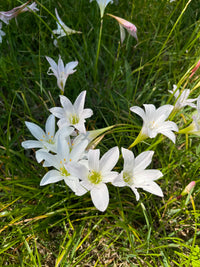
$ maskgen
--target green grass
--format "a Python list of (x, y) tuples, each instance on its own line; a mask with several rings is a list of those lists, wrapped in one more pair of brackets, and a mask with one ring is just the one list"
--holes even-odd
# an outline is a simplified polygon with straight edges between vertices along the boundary
[[(24, 150), (21, 146), (22, 141), (32, 139), (31, 135), (26, 128), (24, 122), (31, 121), (43, 127), (51, 107), (59, 105), (59, 92), (55, 77), (46, 75), (49, 65), (44, 56), (50, 56), (57, 62), (59, 53), (65, 63), (74, 60), (78, 60), (77, 72), (69, 76), (65, 89), (65, 95), (74, 101), (81, 91), (87, 90), (86, 107), (93, 109), (94, 114), (87, 122), (87, 129), (96, 129), (116, 124), (127, 124), (118, 127), (111, 133), (107, 134), (98, 146), (102, 154), (115, 145), (127, 148), (133, 142), (139, 131), (142, 124), (141, 119), (129, 111), (130, 106), (151, 103), (158, 106), (174, 102), (168, 92), (174, 84), (185, 85), (184, 75), (196, 64), (200, 57), (200, 8), (198, 0), (178, 0), (171, 3), (165, 0), (124, 0), (107, 6), (106, 12), (122, 17), (137, 25), (139, 42), (127, 34), (123, 45), (119, 46), (119, 26), (110, 16), (104, 16), (100, 51), (96, 75), (95, 66), (100, 20), (98, 7), (94, 0), (90, 5), (88, 0), (64, 1), (36, 0), (40, 11), (34, 14), (28, 12), (21, 14), (7, 25), (3, 24), (2, 30), (6, 32), (0, 48), (0, 106), (1, 110), (0, 133), (0, 266), (158, 266), (187, 266), (197, 267), (200, 259), (199, 224), (200, 210), (199, 191), (200, 152), (199, 137), (190, 136), (187, 150), (185, 135), (178, 136), (175, 145), (168, 139), (159, 136), (155, 139), (149, 139), (133, 148), (135, 155), (145, 150), (155, 150), (154, 160), (151, 167), (160, 169), (164, 175), (158, 182), (164, 193), (164, 199), (155, 196), (140, 190), (141, 199), (138, 203), (130, 188), (115, 188), (109, 185), (110, 201), (108, 208), (104, 213), (99, 212), (92, 204), (89, 193), (81, 197), (75, 196), (62, 182), (42, 187), (38, 186), (46, 170), (36, 162), (33, 150)], [(58, 39), (58, 48), (54, 46), (51, 38), (52, 30), (56, 28), (54, 8), (56, 7), (63, 21), (71, 28), (83, 32)], [(190, 98), (198, 97), (200, 90), (198, 86), (200, 79), (198, 70), (194, 78), (188, 81), (186, 88), (193, 90)], [(193, 180), (197, 182), (192, 195), (185, 196), (174, 202), (169, 201), (174, 197), (179, 196), (187, 184)], [(191, 108), (184, 108), (182, 117), (178, 115), (174, 119), (182, 128), (184, 124), (183, 115), (189, 124), (191, 117)], [(0, 10), (9, 10), (23, 2), (15, 1), (1, 1)]]

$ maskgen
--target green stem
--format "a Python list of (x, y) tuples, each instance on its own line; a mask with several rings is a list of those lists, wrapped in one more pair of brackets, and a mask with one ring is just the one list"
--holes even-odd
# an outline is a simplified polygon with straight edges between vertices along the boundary
[(142, 133), (142, 132), (141, 130), (139, 134), (133, 143), (127, 148), (130, 149), (135, 146), (135, 145), (139, 143), (149, 137), (147, 136), (146, 135)]
[(103, 20), (101, 17), (101, 23), (99, 32), (99, 36), (97, 50), (95, 65), (94, 70), (94, 82), (96, 83), (97, 72), (97, 68), (99, 56), (100, 50), (101, 41), (102, 33), (103, 24)]

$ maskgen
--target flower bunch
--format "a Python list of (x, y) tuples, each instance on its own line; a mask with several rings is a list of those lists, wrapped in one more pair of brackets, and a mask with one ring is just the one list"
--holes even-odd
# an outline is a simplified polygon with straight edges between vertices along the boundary
[[(55, 107), (50, 109), (51, 114), (48, 118), (45, 127), (45, 131), (35, 124), (30, 122), (25, 122), (28, 129), (37, 140), (31, 140), (22, 142), (22, 146), (26, 149), (35, 148), (40, 148), (36, 153), (36, 158), (38, 162), (43, 162), (43, 167), (53, 167), (53, 169), (47, 172), (41, 180), (40, 185), (45, 185), (63, 180), (67, 185), (76, 195), (81, 196), (89, 191), (93, 202), (96, 208), (101, 211), (105, 211), (109, 202), (109, 193), (106, 184), (109, 183), (119, 187), (128, 186), (132, 189), (136, 196), (136, 199), (139, 200), (139, 194), (136, 188), (141, 188), (145, 190), (161, 197), (163, 196), (162, 190), (154, 181), (163, 176), (162, 171), (151, 169), (146, 170), (146, 167), (150, 165), (154, 151), (143, 152), (134, 159), (134, 153), (122, 147), (122, 155), (124, 159), (124, 167), (120, 174), (112, 169), (117, 165), (119, 157), (119, 150), (117, 146), (110, 149), (100, 158), (100, 149), (91, 148), (92, 141), (110, 127), (94, 131), (86, 131), (85, 124), (85, 119), (91, 117), (93, 113), (91, 109), (84, 109), (86, 90), (79, 94), (73, 105), (68, 98), (60, 95), (60, 99), (62, 107)], [(57, 131), (55, 134), (55, 117), (59, 118)]]
[[(74, 61), (70, 62), (65, 65), (59, 54), (58, 65), (51, 57), (45, 56), (50, 65), (47, 75), (54, 75), (57, 79), (57, 86), (61, 90), (60, 101), (61, 106), (49, 108), (51, 114), (47, 119), (44, 130), (34, 123), (25, 121), (27, 127), (36, 140), (29, 140), (22, 142), (22, 146), (26, 149), (36, 148), (36, 159), (38, 163), (42, 163), (45, 168), (51, 168), (43, 177), (40, 183), (41, 186), (62, 181), (73, 191), (75, 195), (80, 196), (90, 192), (91, 198), (94, 205), (98, 210), (103, 212), (107, 209), (109, 202), (109, 193), (107, 185), (109, 183), (117, 187), (129, 187), (135, 195), (137, 201), (141, 198), (137, 189), (142, 189), (159, 197), (163, 197), (163, 193), (161, 187), (155, 182), (163, 176), (161, 170), (147, 168), (152, 162), (154, 151), (147, 149), (136, 156), (131, 149), (148, 138), (156, 138), (158, 134), (168, 138), (175, 144), (176, 140), (176, 134), (193, 134), (200, 135), (200, 97), (192, 99), (188, 99), (190, 92), (189, 88), (180, 90), (175, 84), (170, 92), (175, 98), (174, 105), (169, 104), (163, 105), (157, 108), (152, 104), (144, 104), (144, 109), (137, 106), (130, 107), (130, 111), (140, 116), (143, 120), (143, 124), (134, 141), (127, 148), (121, 147), (121, 156), (120, 150), (117, 146), (111, 147), (102, 157), (100, 149), (96, 149), (97, 144), (101, 141), (106, 131), (113, 129), (115, 125), (92, 131), (88, 131), (85, 125), (87, 119), (93, 115), (92, 109), (88, 108), (84, 108), (86, 95), (86, 91), (82, 91), (78, 96), (73, 104), (68, 97), (63, 95), (68, 76), (76, 72), (78, 61)], [(186, 106), (197, 109), (192, 122), (187, 128), (179, 130), (176, 122), (172, 121), (176, 114)], [(121, 36), (121, 44), (125, 39), (124, 27), (137, 41), (137, 28), (132, 23), (111, 14), (107, 14), (117, 20), (120, 26)], [(59, 17), (57, 10), (55, 10), (58, 22), (57, 23), (58, 29), (53, 31), (59, 38), (76, 32), (68, 28)], [(113, 1), (100, 1), (96, 1), (99, 5), (102, 19), (106, 6)], [(123, 166), (116, 166), (120, 157), (123, 157)], [(57, 124), (58, 128), (56, 132), (56, 118), (58, 119)], [(197, 70), (192, 69), (192, 73)], [(193, 103), (197, 100), (197, 105)]]

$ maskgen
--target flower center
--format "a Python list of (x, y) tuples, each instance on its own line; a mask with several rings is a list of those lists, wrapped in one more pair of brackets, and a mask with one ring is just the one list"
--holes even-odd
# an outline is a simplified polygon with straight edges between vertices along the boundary
[(157, 123), (154, 121), (150, 121), (148, 126), (150, 126), (148, 127), (152, 130), (156, 128), (157, 128)]
[(71, 114), (70, 118), (69, 119), (70, 123), (73, 125), (77, 124), (79, 121), (79, 116), (78, 118), (77, 114)]
[(94, 184), (98, 184), (102, 181), (102, 177), (100, 172), (95, 172), (97, 171), (92, 170), (88, 176), (88, 180), (92, 183)]
[(131, 185), (129, 186), (133, 185), (134, 181), (132, 180), (134, 179), (128, 172), (124, 172), (123, 174), (123, 178), (124, 182), (125, 182), (129, 185)]
[(61, 167), (60, 170), (62, 176), (69, 176), (70, 174), (71, 173), (67, 173), (69, 172), (63, 167)]

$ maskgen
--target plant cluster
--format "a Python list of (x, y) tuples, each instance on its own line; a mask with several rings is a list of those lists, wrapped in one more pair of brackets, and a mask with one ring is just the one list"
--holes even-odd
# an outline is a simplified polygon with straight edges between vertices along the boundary
[[(93, 202), (96, 208), (101, 211), (105, 211), (109, 202), (109, 194), (106, 183), (110, 183), (115, 186), (122, 187), (126, 186), (130, 187), (136, 196), (137, 201), (140, 197), (137, 189), (141, 188), (146, 191), (161, 197), (163, 197), (163, 193), (160, 187), (155, 181), (163, 176), (161, 170), (151, 169), (145, 169), (151, 164), (154, 151), (150, 150), (141, 153), (135, 157), (131, 148), (149, 138), (155, 138), (159, 133), (169, 138), (174, 144), (176, 139), (176, 134), (193, 134), (200, 135), (200, 96), (196, 99), (187, 99), (190, 93), (190, 89), (184, 89), (188, 81), (198, 69), (199, 62), (195, 67), (188, 75), (185, 85), (181, 90), (175, 84), (171, 93), (175, 98), (175, 105), (168, 104), (160, 106), (157, 110), (153, 104), (144, 104), (144, 109), (137, 106), (130, 107), (130, 111), (140, 116), (143, 121), (143, 126), (132, 144), (125, 148), (121, 148), (121, 156), (118, 147), (114, 147), (109, 150), (100, 158), (100, 150), (95, 148), (102, 139), (105, 132), (115, 127), (115, 125), (100, 129), (91, 131), (86, 130), (85, 123), (86, 119), (91, 117), (94, 112), (90, 109), (84, 109), (86, 91), (82, 91), (77, 98), (73, 105), (64, 94), (64, 90), (68, 76), (76, 71), (78, 61), (73, 61), (64, 65), (63, 61), (59, 55), (58, 65), (51, 57), (45, 56), (50, 65), (49, 69), (47, 73), (56, 77), (58, 86), (61, 91), (60, 100), (62, 107), (54, 107), (50, 109), (51, 114), (46, 122), (44, 131), (34, 123), (26, 122), (27, 127), (36, 139), (22, 142), (22, 146), (26, 149), (40, 148), (36, 153), (36, 159), (40, 164), (42, 161), (44, 167), (53, 167), (53, 169), (47, 172), (42, 179), (40, 185), (45, 185), (63, 180), (76, 195), (81, 196), (89, 191)], [(179, 130), (177, 125), (173, 120), (178, 112), (185, 106), (189, 106), (197, 110), (190, 125), (183, 129)], [(38, 11), (35, 2), (29, 6), (26, 5), (31, 1), (28, 2), (7, 12), (0, 12), (2, 21), (8, 24), (10, 19), (25, 11)], [(118, 21), (120, 28), (121, 43), (123, 43), (125, 36), (125, 28), (138, 42), (137, 33), (137, 29), (135, 25), (126, 20), (111, 14), (107, 14)], [(53, 35), (58, 35), (59, 38), (72, 34), (81, 32), (73, 30), (66, 26), (59, 16), (56, 8), (55, 10), (57, 21), (57, 29), (53, 31)], [(97, 0), (100, 9), (101, 21), (95, 68), (95, 73), (97, 73), (97, 67), (100, 48), (104, 13), (106, 6), (113, 1)], [(119, 157), (123, 157), (124, 163), (120, 172), (114, 170), (118, 161)], [(58, 130), (55, 129), (55, 118), (59, 119), (57, 123)], [(57, 39), (54, 39), (54, 45), (57, 45)], [(197, 100), (197, 105), (193, 103)]]

